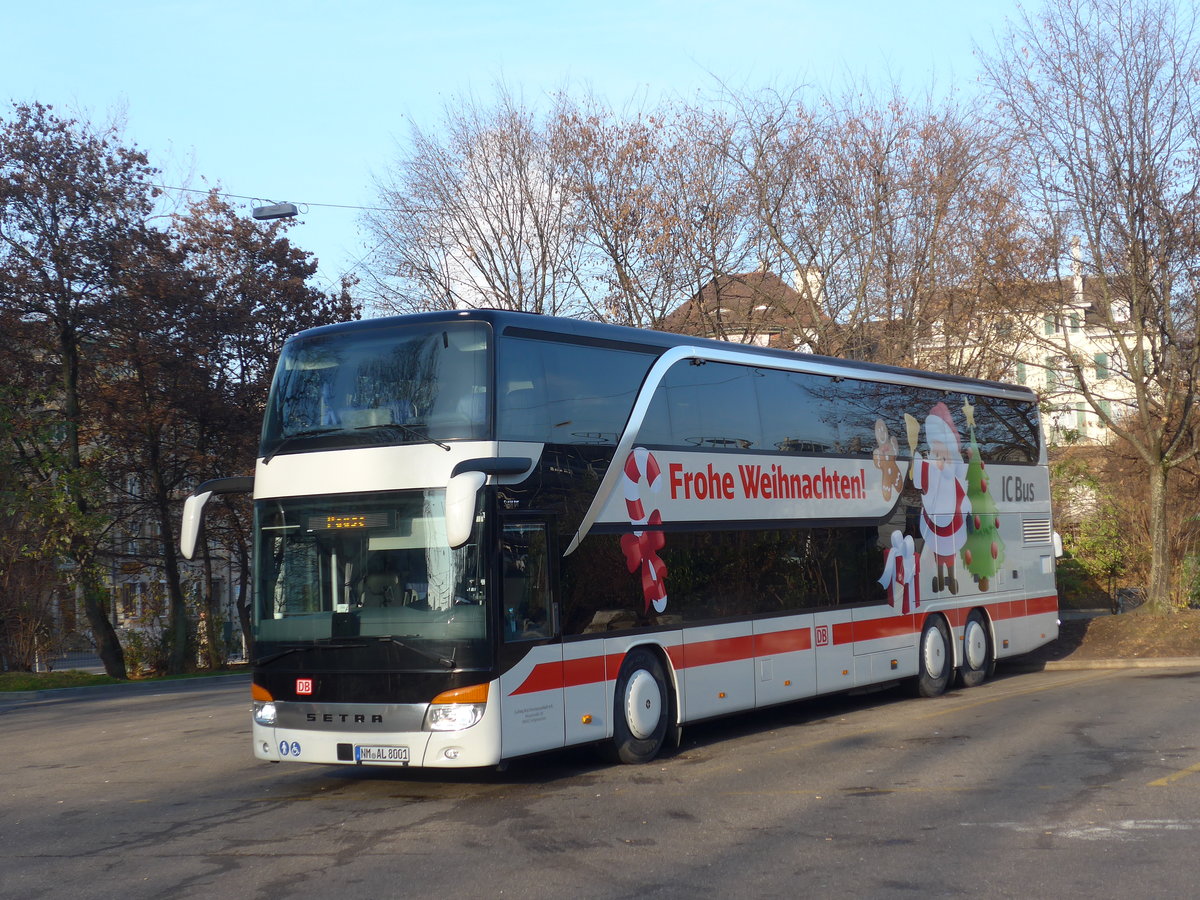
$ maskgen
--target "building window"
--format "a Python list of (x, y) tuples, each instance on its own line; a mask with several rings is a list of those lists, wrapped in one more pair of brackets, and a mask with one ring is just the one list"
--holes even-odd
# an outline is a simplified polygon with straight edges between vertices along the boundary
[(1057, 322), (1055, 316), (1051, 314), (1044, 315), (1044, 331), (1045, 335), (1052, 335), (1057, 333)]
[(1027, 370), (1025, 362), (1019, 360), (1017, 364), (1016, 375), (1017, 383), (1020, 385), (1025, 385), (1027, 381)]
[(1094, 359), (1095, 367), (1095, 376), (1098, 381), (1109, 378), (1108, 354), (1100, 353), (1095, 355)]
[(142, 584), (138, 582), (127, 582), (119, 585), (120, 608), (118, 620), (122, 623), (128, 623), (142, 614)]
[(1061, 374), (1058, 367), (1060, 359), (1054, 356), (1045, 358), (1045, 386), (1047, 390), (1054, 391), (1064, 386), (1061, 378)]

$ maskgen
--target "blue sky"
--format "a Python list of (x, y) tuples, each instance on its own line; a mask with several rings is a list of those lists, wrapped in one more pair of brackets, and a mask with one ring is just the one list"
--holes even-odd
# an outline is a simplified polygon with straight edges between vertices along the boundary
[(737, 88), (786, 83), (841, 84), (851, 75), (884, 86), (895, 79), (919, 92), (932, 85), (969, 91), (978, 71), (972, 45), (988, 48), (1018, 8), (1014, 2), (829, 0), (656, 0), (463, 2), (267, 0), (41, 0), (5, 9), (6, 43), (0, 58), (0, 100), (51, 102), (61, 112), (79, 111), (96, 121), (122, 115), (127, 140), (148, 151), (165, 184), (201, 188), (216, 184), (232, 195), (311, 204), (290, 238), (320, 258), (322, 283), (332, 282), (371, 249), (355, 210), (314, 205), (370, 206), (376, 202), (373, 178), (388, 166), (412, 124), (435, 129), (444, 104), (467, 91), (486, 100), (498, 79), (531, 103), (558, 89), (590, 90), (619, 107), (636, 96), (653, 100), (665, 92), (686, 95), (712, 88), (716, 77)]

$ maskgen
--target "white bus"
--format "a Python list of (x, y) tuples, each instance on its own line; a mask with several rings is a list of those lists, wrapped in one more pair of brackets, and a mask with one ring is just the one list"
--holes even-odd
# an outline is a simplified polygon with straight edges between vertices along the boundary
[(926, 697), (986, 679), (999, 659), (1031, 651), (1058, 635), (1048, 474), (1034, 394), (1016, 386), (529, 314), (480, 310), (366, 320), (309, 330), (287, 341), (271, 388), (255, 475), (201, 485), (184, 509), (183, 550), (192, 555), (204, 503), (215, 491), (252, 488), (255, 511), (253, 746), (257, 758), (274, 761), (441, 767), (487, 766), (565, 746), (606, 742), (626, 763), (650, 761), (692, 721), (905, 679)]

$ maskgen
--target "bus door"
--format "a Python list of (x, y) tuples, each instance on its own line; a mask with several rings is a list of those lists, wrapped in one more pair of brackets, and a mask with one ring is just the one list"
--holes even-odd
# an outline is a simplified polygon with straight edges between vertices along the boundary
[(501, 614), (500, 656), (503, 726), (502, 751), (505, 758), (564, 746), (564, 688), (562, 647), (554, 570), (554, 532), (543, 518), (505, 517), (500, 524), (499, 594)]

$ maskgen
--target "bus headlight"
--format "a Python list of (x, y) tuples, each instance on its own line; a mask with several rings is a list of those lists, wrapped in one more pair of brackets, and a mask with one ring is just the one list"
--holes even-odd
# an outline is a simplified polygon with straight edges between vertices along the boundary
[(478, 723), (483, 717), (485, 704), (445, 704), (430, 707), (427, 718), (427, 729), (433, 731), (450, 731), (466, 729)]
[(265, 726), (275, 726), (277, 718), (276, 704), (272, 701), (265, 702), (261, 701), (255, 701), (253, 705), (253, 716), (256, 723)]
[(253, 718), (257, 724), (267, 726), (275, 726), (277, 719), (277, 711), (272, 694), (260, 685), (252, 683), (251, 688)]
[(489, 684), (483, 684), (444, 692), (433, 699), (427, 711), (425, 725), (426, 730), (435, 731), (453, 731), (469, 728), (481, 721), (484, 715), (489, 691)]

